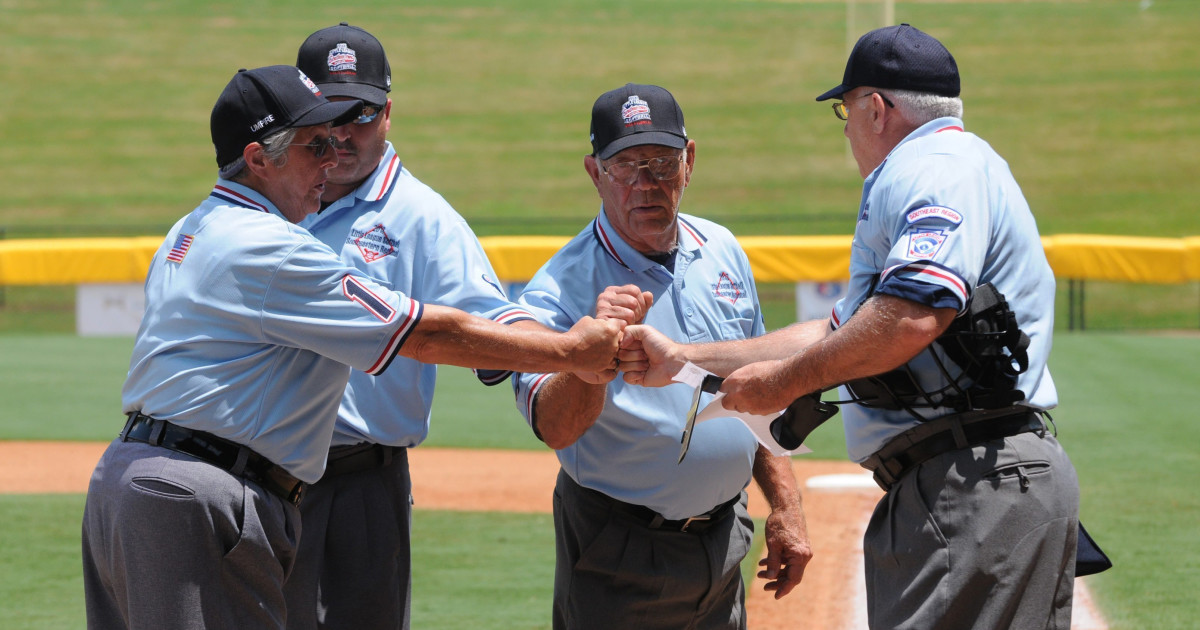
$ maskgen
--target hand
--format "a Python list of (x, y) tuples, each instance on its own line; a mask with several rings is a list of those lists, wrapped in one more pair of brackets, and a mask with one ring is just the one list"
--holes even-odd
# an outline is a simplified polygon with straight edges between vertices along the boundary
[(786, 408), (798, 396), (791, 393), (793, 389), (787, 381), (784, 371), (785, 365), (783, 361), (772, 360), (748, 364), (730, 374), (725, 380), (720, 390), (726, 394), (721, 404), (727, 409), (742, 412), (764, 415), (778, 412)]
[(584, 315), (563, 336), (567, 338), (568, 346), (567, 356), (573, 368), (569, 371), (580, 373), (602, 373), (611, 371), (614, 379), (618, 361), (617, 357), (623, 330), (626, 326), (626, 321), (619, 319), (595, 319)]
[(596, 319), (620, 319), (631, 325), (641, 323), (653, 302), (653, 294), (648, 291), (642, 291), (634, 285), (609, 286), (598, 296), (596, 306)]
[(660, 387), (673, 383), (671, 379), (683, 366), (687, 360), (684, 354), (684, 345), (676, 343), (652, 327), (641, 325), (627, 327), (621, 345), (621, 368), (625, 371), (624, 379), (627, 383), (651, 387)]
[(768, 555), (759, 562), (759, 566), (765, 568), (756, 575), (769, 581), (764, 586), (765, 591), (774, 591), (775, 600), (787, 595), (801, 582), (806, 567), (813, 555), (803, 514), (799, 509), (773, 510), (766, 521), (765, 538)]

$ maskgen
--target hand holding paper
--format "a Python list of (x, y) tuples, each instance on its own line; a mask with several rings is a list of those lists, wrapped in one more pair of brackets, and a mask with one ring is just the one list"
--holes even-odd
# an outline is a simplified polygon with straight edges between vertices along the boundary
[(722, 379), (691, 363), (687, 362), (679, 372), (674, 376), (673, 380), (691, 385), (696, 389), (682, 439), (682, 445), (679, 459), (680, 463), (686, 454), (695, 423), (718, 417), (731, 417), (742, 421), (754, 434), (757, 440), (774, 455), (786, 455), (807, 453), (812, 451), (801, 444), (791, 449), (782, 447), (772, 434), (771, 424), (783, 411), (763, 415), (733, 411), (725, 408), (722, 404), (724, 394), (718, 392), (711, 402), (701, 411), (697, 411), (702, 391), (716, 392), (716, 388), (720, 386)]
[(719, 391), (713, 399), (697, 416), (697, 422), (702, 422), (709, 419), (721, 417), (733, 417), (743, 422), (755, 435), (759, 442), (773, 454), (777, 456), (810, 453), (811, 449), (801, 444), (792, 449), (788, 449), (779, 444), (772, 432), (772, 423), (778, 420), (783, 411), (763, 415), (744, 412), (739, 412), (727, 409), (723, 405), (724, 393)]

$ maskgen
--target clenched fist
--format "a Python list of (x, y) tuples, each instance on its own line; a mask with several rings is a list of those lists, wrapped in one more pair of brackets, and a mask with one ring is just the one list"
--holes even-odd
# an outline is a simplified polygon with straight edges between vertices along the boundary
[(564, 335), (568, 342), (566, 355), (573, 367), (571, 371), (578, 372), (602, 372), (616, 369), (621, 336), (627, 322), (621, 319), (597, 319), (585, 316), (575, 323)]

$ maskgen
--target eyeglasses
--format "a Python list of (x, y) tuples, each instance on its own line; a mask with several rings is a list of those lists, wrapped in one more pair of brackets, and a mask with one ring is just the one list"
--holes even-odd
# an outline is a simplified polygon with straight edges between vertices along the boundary
[(352, 121), (355, 124), (366, 124), (372, 122), (381, 113), (385, 106), (364, 104), (359, 117)]
[[(845, 101), (837, 101), (832, 104), (832, 108), (837, 118), (844, 121), (848, 120), (848, 109)], [(884, 95), (878, 92), (871, 92), (851, 100), (857, 100), (878, 94), (888, 107), (895, 107), (893, 103)]]
[(639, 178), (641, 168), (646, 168), (657, 181), (672, 181), (680, 175), (681, 170), (679, 166), (684, 160), (686, 153), (676, 155), (662, 156), (643, 160), (621, 162), (605, 165), (602, 162), (601, 169), (610, 179), (614, 183), (625, 186), (633, 186)]
[(288, 146), (299, 146), (308, 147), (313, 153), (315, 157), (319, 159), (323, 157), (330, 148), (335, 146), (336, 142), (336, 138), (328, 136), (323, 138), (319, 138), (310, 143), (293, 143)]

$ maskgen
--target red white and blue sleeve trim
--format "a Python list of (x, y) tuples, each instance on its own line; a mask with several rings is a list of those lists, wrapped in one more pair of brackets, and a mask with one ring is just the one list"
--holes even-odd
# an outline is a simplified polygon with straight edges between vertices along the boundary
[[(537, 320), (527, 309), (514, 306), (493, 317), (493, 321), (506, 325), (525, 320)], [(510, 370), (498, 370), (474, 369), (473, 372), (478, 380), (485, 385), (492, 386), (502, 383), (514, 373)]]
[(913, 261), (891, 267), (883, 271), (875, 292), (902, 298), (934, 308), (953, 308), (960, 313), (965, 311), (970, 295), (969, 284), (955, 272), (944, 266), (932, 261)]
[(410, 298), (407, 313), (397, 329), (393, 334), (383, 352), (370, 368), (364, 370), (367, 374), (374, 375), (380, 374), (386, 370), (408, 337), (415, 328), (423, 314), (423, 305), (419, 302)]
[(538, 374), (531, 382), (525, 395), (525, 402), (526, 416), (530, 425), (534, 430), (540, 439), (540, 434), (537, 430), (537, 426), (534, 411), (534, 405), (537, 393), (553, 373)]
[(536, 318), (526, 309), (515, 306), (501, 312), (501, 313), (492, 317), (493, 321), (507, 325), (518, 321), (527, 320), (535, 320)]

